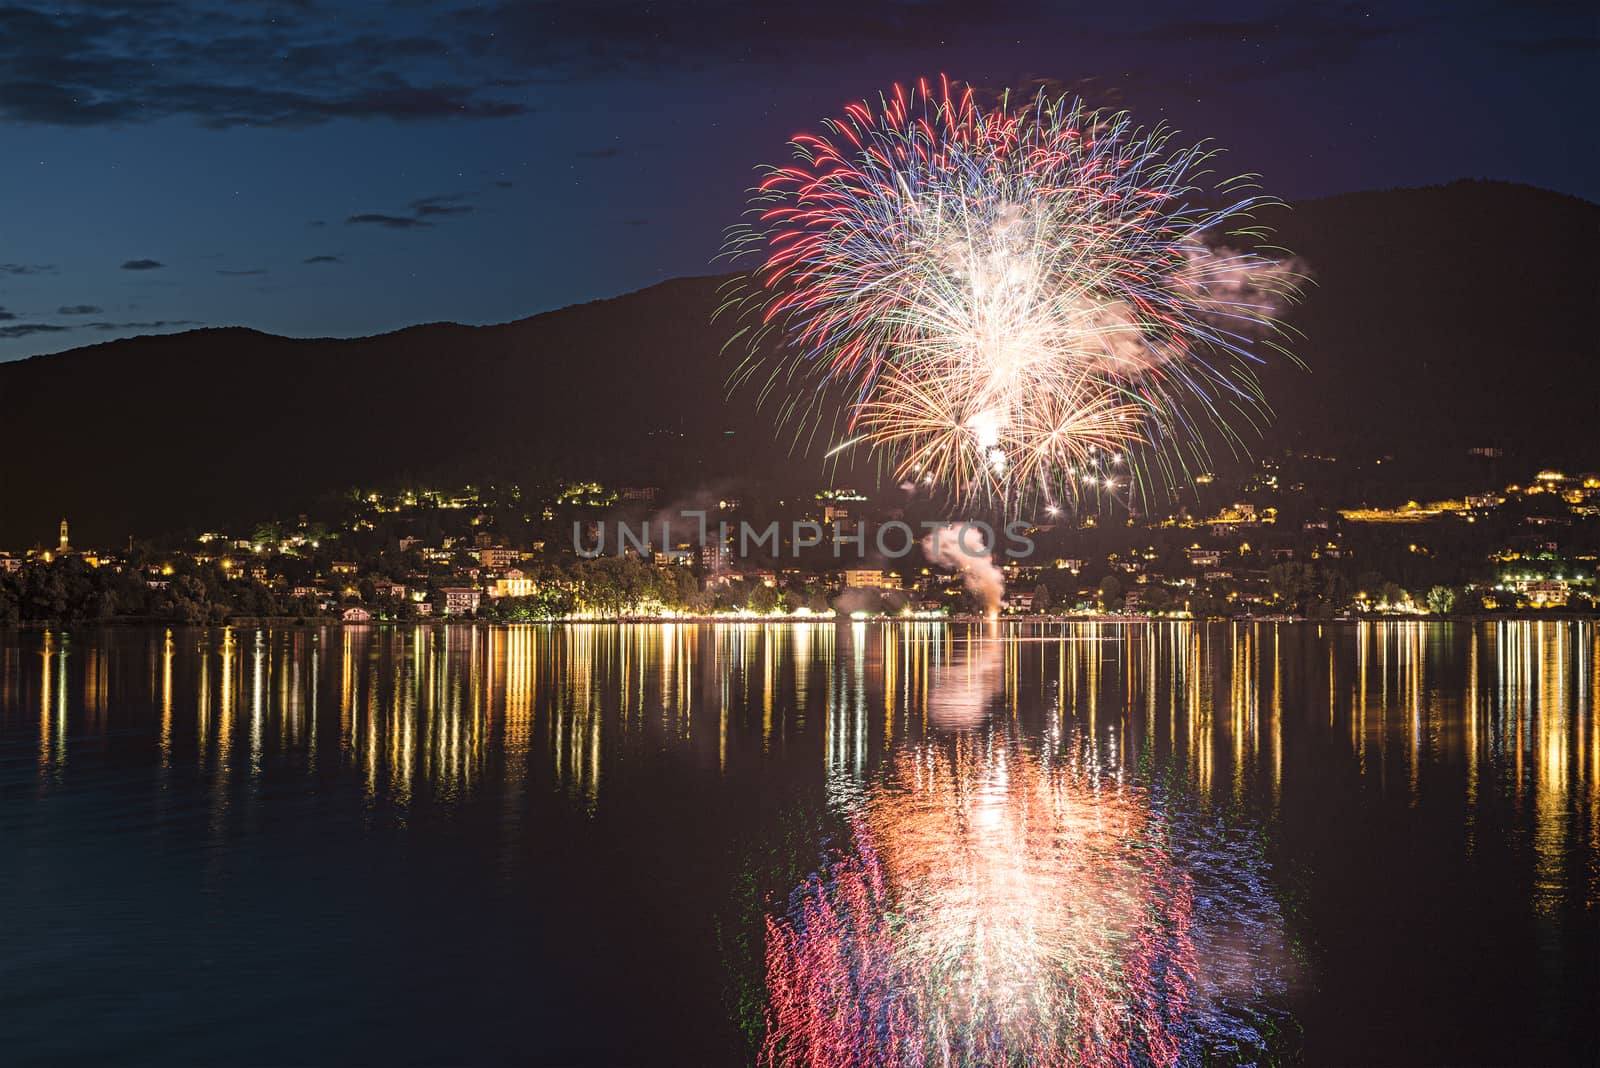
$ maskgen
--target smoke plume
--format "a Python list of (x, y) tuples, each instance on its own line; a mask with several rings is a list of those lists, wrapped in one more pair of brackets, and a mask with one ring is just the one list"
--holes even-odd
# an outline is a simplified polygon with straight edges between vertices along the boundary
[(922, 548), (930, 562), (954, 570), (960, 577), (966, 590), (983, 606), (986, 615), (997, 614), (1004, 591), (1004, 574), (994, 563), (982, 529), (974, 525), (951, 523), (934, 530), (923, 540)]

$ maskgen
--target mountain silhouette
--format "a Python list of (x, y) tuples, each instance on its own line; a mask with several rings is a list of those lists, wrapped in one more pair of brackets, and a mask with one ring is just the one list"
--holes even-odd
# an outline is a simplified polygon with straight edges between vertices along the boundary
[[(318, 495), (357, 485), (585, 476), (684, 489), (734, 475), (772, 482), (823, 479), (822, 443), (797, 452), (748, 390), (728, 396), (727, 323), (712, 324), (719, 278), (689, 278), (496, 326), (425, 325), (360, 339), (288, 339), (245, 329), (210, 329), (122, 340), (0, 365), (0, 546), (48, 542), (63, 514), (85, 544), (120, 544), (124, 538), (303, 511)], [(1600, 206), (1513, 183), (1463, 181), (1446, 186), (1341, 195), (1273, 211), (1265, 220), (1308, 266), (1316, 282), (1288, 317), (1307, 369), (1269, 364), (1263, 379), (1277, 416), (1259, 450), (1290, 446), (1352, 456), (1391, 453), (1422, 473), (1454, 472), (1470, 447), (1494, 446), (1515, 460), (1600, 465), (1592, 430), (1600, 405), (1591, 321), (1600, 275), (1590, 244), (1600, 230)]]

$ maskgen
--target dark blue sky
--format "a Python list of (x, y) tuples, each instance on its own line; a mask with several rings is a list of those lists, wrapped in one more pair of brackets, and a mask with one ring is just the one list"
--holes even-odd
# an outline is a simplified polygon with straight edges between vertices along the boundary
[(1591, 119), (1600, 19), (1592, 2), (1409, 4), (1160, 4), (950, 0), (668, 3), (266, 0), (0, 0), (0, 360), (191, 325), (242, 324), (291, 335), (364, 335), (430, 320), (498, 322), (711, 269), (723, 227), (736, 219), (756, 164), (782, 160), (787, 136), (896, 81), (944, 72), (983, 87), (1029, 87), (1044, 78), (1227, 146), (1230, 170), (1260, 172), (1267, 190), (1287, 199), (1473, 177), (1513, 179), (1600, 200)]

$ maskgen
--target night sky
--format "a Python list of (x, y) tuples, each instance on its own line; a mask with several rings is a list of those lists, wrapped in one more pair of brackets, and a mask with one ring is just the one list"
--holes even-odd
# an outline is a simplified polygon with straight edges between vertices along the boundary
[[(102, 0), (0, 3), (0, 360), (188, 326), (241, 324), (295, 336), (368, 334), (426, 321), (496, 322), (714, 269), (723, 227), (736, 220), (757, 164), (783, 160), (787, 136), (894, 82), (943, 72), (981, 87), (1029, 87), (1044, 79), (1227, 146), (1229, 170), (1259, 172), (1268, 191), (1287, 199), (1472, 177), (1510, 179), (1600, 200), (1591, 117), (1600, 25), (1593, 3), (1325, 4), (1172, 4), (822, 0), (812, 3), (337, 2), (330, 0)], [(1510, 235), (1484, 235), (1492, 257)]]

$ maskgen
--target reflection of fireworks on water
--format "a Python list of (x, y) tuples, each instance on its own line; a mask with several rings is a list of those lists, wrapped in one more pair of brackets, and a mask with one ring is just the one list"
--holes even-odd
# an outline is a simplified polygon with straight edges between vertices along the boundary
[(889, 787), (875, 792), (855, 821), (854, 849), (832, 861), (793, 895), (789, 915), (767, 921), (768, 1034), (763, 1053), (766, 1063), (837, 1066), (962, 1064), (1121, 1065), (1178, 1063), (1193, 1054), (1202, 1006), (1219, 984), (1199, 959), (1210, 940), (1196, 925), (1192, 873), (1171, 850), (1169, 825), (1140, 792), (1077, 762), (1040, 757), (987, 731), (907, 751), (894, 762)]
[(751, 223), (730, 236), (729, 254), (761, 260), (749, 281), (737, 281), (728, 299), (753, 358), (742, 371), (785, 400), (787, 415), (813, 427), (829, 420), (821, 386), (838, 386), (848, 396), (847, 444), (866, 441), (891, 458), (897, 477), (942, 485), (959, 496), (1012, 501), (1071, 498), (1101, 456), (1133, 451), (1169, 475), (1203, 455), (1202, 431), (1211, 426), (1236, 443), (1235, 425), (1257, 425), (1266, 409), (1255, 374), (1258, 343), (1283, 335), (1273, 316), (1295, 290), (1294, 269), (1261, 253), (1222, 244), (1230, 233), (1259, 248), (1250, 214), (1264, 202), (1243, 179), (1213, 180), (1214, 150), (1174, 145), (1171, 130), (1138, 128), (1125, 113), (1096, 112), (1065, 96), (980, 107), (971, 91), (923, 82), (908, 90), (898, 86), (875, 107), (853, 102), (818, 135), (797, 135), (791, 165), (772, 168), (754, 196)]

